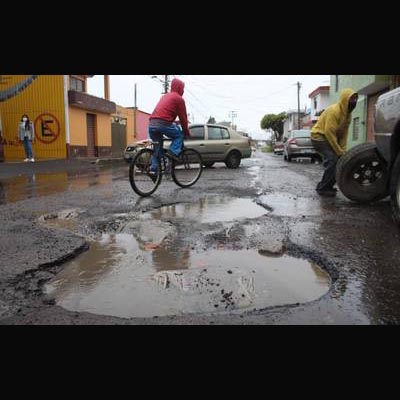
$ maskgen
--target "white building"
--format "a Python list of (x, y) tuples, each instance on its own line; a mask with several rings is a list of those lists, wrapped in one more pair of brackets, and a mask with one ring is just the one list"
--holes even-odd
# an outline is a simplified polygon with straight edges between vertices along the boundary
[[(284, 123), (283, 133), (283, 137), (287, 137), (290, 131), (298, 129), (299, 125), (299, 114), (297, 110), (296, 111), (292, 110), (290, 110), (286, 112), (287, 116), (287, 118)], [(300, 130), (302, 127), (302, 118), (303, 118), (305, 114), (304, 112), (300, 112)]]
[(311, 100), (311, 120), (315, 123), (318, 119), (317, 114), (326, 109), (330, 104), (329, 96), (330, 86), (320, 86), (313, 91), (309, 96)]

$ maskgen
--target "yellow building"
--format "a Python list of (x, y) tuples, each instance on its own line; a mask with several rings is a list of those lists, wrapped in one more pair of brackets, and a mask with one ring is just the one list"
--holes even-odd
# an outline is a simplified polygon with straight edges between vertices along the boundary
[[(126, 143), (127, 131), (124, 140), (120, 140), (121, 134), (112, 135), (112, 118), (115, 118), (116, 104), (109, 100), (109, 89), (108, 76), (105, 76), (105, 99), (87, 94), (87, 79), (94, 75), (0, 75), (0, 115), (1, 147), (0, 151), (5, 161), (19, 161), (25, 158), (23, 146), (17, 136), (18, 124), (23, 114), (27, 113), (35, 128), (35, 140), (33, 146), (35, 159), (57, 159), (81, 157), (106, 157), (121, 153), (121, 149)], [(119, 143), (114, 143), (114, 135)]]

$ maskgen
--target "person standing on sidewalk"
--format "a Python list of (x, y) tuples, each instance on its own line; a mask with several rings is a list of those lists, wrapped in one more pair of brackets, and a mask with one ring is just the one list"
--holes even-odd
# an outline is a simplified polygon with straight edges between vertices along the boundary
[(35, 162), (33, 155), (32, 145), (35, 136), (33, 123), (30, 121), (28, 115), (24, 114), (21, 118), (19, 125), (18, 135), (19, 139), (23, 142), (26, 156), (25, 162)]
[(340, 97), (338, 102), (328, 107), (321, 115), (317, 122), (311, 130), (311, 135), (312, 143), (315, 149), (323, 158), (324, 173), (322, 179), (318, 184), (316, 190), (319, 195), (323, 196), (334, 197), (338, 191), (334, 187), (336, 180), (336, 166), (339, 159), (346, 151), (347, 147), (348, 130), (351, 120), (351, 114), (357, 105), (358, 95), (352, 88), (347, 88), (342, 90)]

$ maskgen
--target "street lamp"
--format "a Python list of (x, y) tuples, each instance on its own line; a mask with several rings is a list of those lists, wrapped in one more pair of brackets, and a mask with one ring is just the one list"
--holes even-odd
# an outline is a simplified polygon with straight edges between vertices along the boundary
[(154, 75), (150, 77), (152, 78), (150, 79), (155, 79), (161, 82), (164, 86), (164, 90), (163, 94), (166, 94), (168, 92), (169, 80), (169, 76), (167, 75), (165, 75), (165, 79), (163, 80), (158, 77), (159, 76)]

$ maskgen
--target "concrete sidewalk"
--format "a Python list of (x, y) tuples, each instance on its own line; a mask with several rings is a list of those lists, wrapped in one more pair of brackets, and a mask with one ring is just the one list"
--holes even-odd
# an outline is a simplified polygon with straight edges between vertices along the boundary
[(122, 165), (126, 164), (123, 158), (88, 158), (86, 159), (76, 159), (68, 160), (64, 159), (44, 160), (35, 161), (34, 163), (28, 162), (4, 162), (0, 163), (0, 179), (8, 179), (16, 176), (27, 175), (34, 173), (40, 173), (44, 174), (48, 173), (67, 172), (73, 172), (95, 170), (101, 167), (111, 167), (114, 165)]

